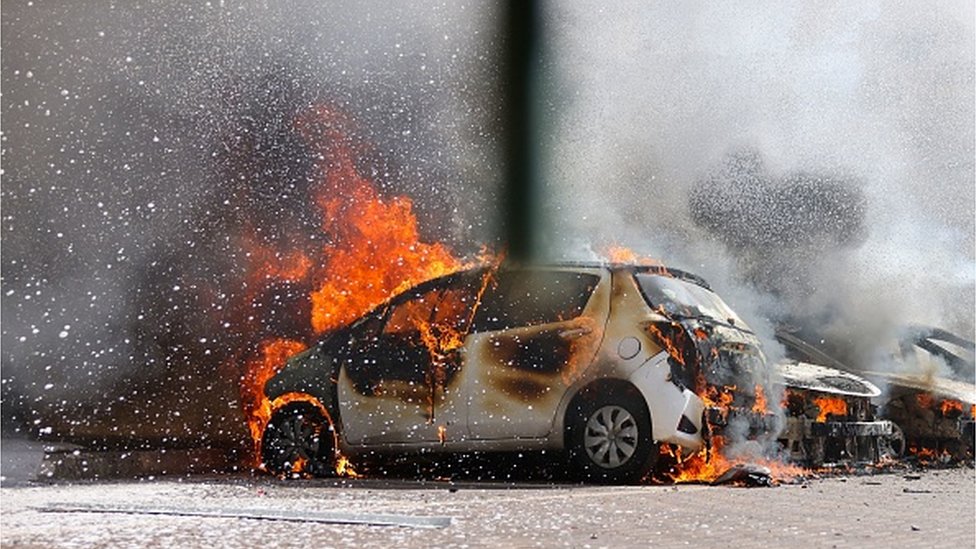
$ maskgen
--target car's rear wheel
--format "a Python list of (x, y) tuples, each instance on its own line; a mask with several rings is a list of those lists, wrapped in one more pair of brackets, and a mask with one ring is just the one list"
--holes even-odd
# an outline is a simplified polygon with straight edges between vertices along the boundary
[(335, 443), (331, 425), (322, 414), (312, 406), (304, 405), (293, 405), (281, 409), (274, 413), (263, 435), (261, 452), (264, 465), (267, 470), (275, 474), (307, 473), (317, 476), (328, 476), (334, 473)]
[(575, 411), (570, 417), (567, 443), (570, 457), (583, 479), (589, 481), (616, 484), (634, 483), (646, 476), (656, 464), (658, 450), (651, 437), (651, 421), (645, 405), (636, 395), (626, 394), (595, 395), (591, 394), (578, 399)]

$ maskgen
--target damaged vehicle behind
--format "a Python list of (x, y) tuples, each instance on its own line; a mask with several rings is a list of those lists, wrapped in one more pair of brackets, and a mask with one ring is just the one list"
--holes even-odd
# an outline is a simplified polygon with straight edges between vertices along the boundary
[(929, 326), (908, 326), (903, 328), (898, 338), (884, 346), (886, 352), (867, 365), (842, 358), (845, 354), (838, 345), (831, 345), (831, 340), (809, 329), (783, 326), (776, 331), (777, 340), (782, 343), (791, 357), (829, 366), (838, 370), (857, 373), (884, 387), (873, 399), (882, 417), (891, 422), (894, 430), (884, 440), (886, 454), (893, 458), (910, 455), (925, 461), (956, 461), (973, 458), (976, 439), (973, 428), (976, 421), (976, 386), (973, 382), (976, 343), (943, 329)]
[[(711, 450), (715, 441), (734, 432), (736, 437), (768, 441), (783, 433), (793, 456), (812, 466), (839, 459), (876, 459), (880, 435), (890, 434), (890, 423), (875, 420), (869, 399), (877, 388), (856, 376), (827, 372), (844, 381), (790, 386), (767, 364), (758, 337), (704, 282), (694, 275), (663, 267), (614, 264), (564, 264), (534, 267), (506, 266), (475, 268), (432, 280), (399, 294), (350, 325), (330, 333), (310, 349), (291, 358), (263, 387), (274, 411), (263, 433), (261, 455), (264, 466), (273, 473), (332, 474), (343, 456), (555, 450), (566, 456), (580, 478), (594, 482), (631, 483), (645, 478), (656, 466), (662, 445), (680, 448), (687, 454)], [(844, 413), (824, 411), (812, 404), (816, 395), (841, 397), (850, 404)], [(788, 394), (784, 421), (780, 401), (769, 396)]]

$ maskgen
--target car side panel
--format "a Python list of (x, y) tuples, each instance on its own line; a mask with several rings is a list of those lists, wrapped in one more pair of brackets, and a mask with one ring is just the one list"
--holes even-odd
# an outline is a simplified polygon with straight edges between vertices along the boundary
[(599, 348), (609, 310), (610, 276), (608, 272), (596, 271), (601, 277), (580, 316), (566, 321), (473, 334), (466, 339), (463, 372), (463, 389), (467, 397), (469, 436), (474, 440), (481, 440), (546, 437), (553, 432), (557, 411), (567, 390), (575, 384), (591, 364)]

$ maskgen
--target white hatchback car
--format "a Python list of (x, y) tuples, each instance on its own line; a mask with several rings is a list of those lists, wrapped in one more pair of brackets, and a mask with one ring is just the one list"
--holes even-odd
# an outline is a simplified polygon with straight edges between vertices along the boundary
[[(269, 471), (284, 474), (300, 464), (307, 471), (328, 475), (337, 456), (374, 453), (518, 451), (545, 449), (565, 450), (583, 479), (619, 483), (638, 481), (654, 467), (661, 441), (696, 451), (707, 442), (706, 399), (715, 399), (722, 388), (744, 380), (761, 385), (768, 379), (758, 338), (699, 277), (666, 268), (625, 265), (576, 264), (545, 267), (477, 268), (432, 280), (398, 295), (350, 325), (328, 335), (316, 345), (293, 358), (265, 386), (266, 395), (277, 402), (291, 402), (276, 409), (263, 435), (262, 460)], [(732, 394), (726, 403), (747, 411), (754, 405), (755, 392), (747, 387)]]

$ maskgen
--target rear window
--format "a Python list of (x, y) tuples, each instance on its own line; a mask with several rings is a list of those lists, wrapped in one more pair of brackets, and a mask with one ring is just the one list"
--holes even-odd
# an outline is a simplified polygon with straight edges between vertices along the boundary
[(749, 330), (748, 326), (713, 292), (695, 284), (671, 277), (649, 274), (636, 274), (635, 277), (646, 301), (653, 309), (662, 308), (670, 316), (690, 318), (707, 318)]
[(493, 331), (558, 322), (579, 317), (599, 281), (599, 276), (583, 273), (556, 271), (503, 271), (496, 274), (494, 283), (490, 284), (479, 309), (474, 331)]

